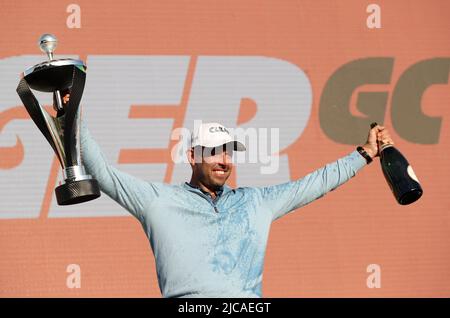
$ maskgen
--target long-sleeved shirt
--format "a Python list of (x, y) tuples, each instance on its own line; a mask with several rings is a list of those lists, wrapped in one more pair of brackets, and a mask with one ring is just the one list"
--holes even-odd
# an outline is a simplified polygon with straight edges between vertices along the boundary
[(163, 297), (262, 297), (262, 286), (263, 266), (269, 231), (272, 222), (286, 214), (317, 199), (350, 179), (366, 164), (365, 159), (356, 151), (305, 176), (298, 180), (276, 185), (263, 187), (239, 187), (234, 189), (224, 185), (215, 198), (188, 183), (178, 184), (145, 181), (120, 171), (109, 164), (83, 121), (81, 131), (81, 145), (83, 163), (88, 173), (98, 180), (101, 190), (127, 210), (140, 221), (148, 238), (155, 257), (158, 282)]

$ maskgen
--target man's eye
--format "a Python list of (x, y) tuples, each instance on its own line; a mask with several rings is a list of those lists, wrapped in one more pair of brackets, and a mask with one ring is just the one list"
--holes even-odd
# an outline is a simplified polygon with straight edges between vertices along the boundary
[(212, 149), (212, 154), (213, 156), (217, 154), (221, 154), (223, 150), (222, 149), (221, 147), (217, 147)]

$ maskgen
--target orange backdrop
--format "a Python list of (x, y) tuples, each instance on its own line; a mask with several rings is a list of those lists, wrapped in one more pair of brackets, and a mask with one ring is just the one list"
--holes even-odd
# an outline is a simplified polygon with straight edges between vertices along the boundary
[[(400, 77), (409, 67), (423, 60), (442, 58), (444, 70), (450, 58), (449, 21), (450, 1), (424, 1), (262, 1), (75, 1), (81, 9), (81, 28), (68, 28), (66, 24), (68, 1), (2, 1), (0, 15), (0, 60), (15, 56), (40, 54), (36, 44), (41, 33), (55, 33), (61, 41), (56, 54), (74, 54), (85, 60), (94, 55), (179, 55), (191, 57), (186, 86), (200, 56), (263, 56), (288, 61), (305, 72), (312, 86), (311, 113), (303, 133), (287, 150), (291, 180), (295, 179), (353, 150), (355, 145), (336, 142), (325, 133), (320, 123), (319, 106), (325, 85), (335, 71), (349, 62), (370, 57), (387, 57), (395, 59), (389, 83), (363, 86), (362, 91), (386, 91), (388, 95), (384, 124), (389, 129), (398, 147), (412, 164), (425, 192), (422, 199), (407, 207), (396, 203), (382, 175), (378, 162), (362, 170), (356, 178), (325, 197), (274, 223), (269, 240), (264, 272), (263, 293), (265, 297), (313, 297), (450, 296), (450, 197), (447, 192), (450, 173), (448, 165), (450, 100), (448, 82), (430, 86), (420, 100), (424, 115), (442, 118), (438, 142), (424, 144), (402, 137), (392, 123), (390, 109), (393, 92)], [(160, 297), (152, 252), (139, 223), (131, 217), (84, 217), (49, 218), (48, 214), (58, 177), (59, 166), (54, 159), (49, 171), (45, 194), (37, 204), (40, 208), (39, 217), (27, 218), (14, 217), (0, 218), (0, 297), (23, 296), (47, 297), (112, 296)], [(17, 97), (17, 104), (1, 105), (0, 132), (6, 125), (27, 116)], [(366, 26), (367, 6), (375, 2), (381, 7), (381, 29), (371, 29)], [(81, 269), (81, 289), (71, 289), (66, 286), (67, 264), (79, 264)], [(381, 269), (381, 288), (367, 288), (368, 264), (379, 264)], [(15, 169), (12, 149), (0, 144), (1, 170)], [(172, 182), (173, 166), (163, 152), (159, 160), (168, 163), (163, 181)], [(237, 123), (251, 120), (252, 113), (241, 109)], [(2, 181), (2, 187), (20, 187), (20, 179)], [(183, 123), (184, 111), (173, 114), (175, 128)], [(21, 69), (17, 69), (17, 77), (7, 79), (2, 73), (0, 84), (17, 81)], [(356, 92), (352, 96), (350, 110), (356, 117), (356, 97)], [(181, 110), (185, 109), (190, 93), (186, 91), (181, 100)], [(17, 203), (28, 200), (27, 193), (21, 193)], [(1, 213), (10, 209), (0, 200)]]

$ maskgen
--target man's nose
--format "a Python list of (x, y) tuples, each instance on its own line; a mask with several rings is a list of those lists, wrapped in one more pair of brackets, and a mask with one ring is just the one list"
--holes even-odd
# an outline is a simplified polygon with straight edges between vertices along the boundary
[(221, 163), (228, 165), (232, 163), (232, 157), (227, 151), (223, 151), (222, 154), (221, 159)]

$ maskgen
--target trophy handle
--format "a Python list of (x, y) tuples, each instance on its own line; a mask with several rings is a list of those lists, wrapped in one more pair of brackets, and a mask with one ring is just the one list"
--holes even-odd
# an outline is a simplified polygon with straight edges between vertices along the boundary
[(60, 162), (64, 167), (65, 157), (64, 152), (64, 148), (59, 141), (59, 138), (56, 138), (55, 133), (55, 123), (52, 117), (46, 110), (42, 108), (32, 92), (24, 77), (20, 81), (16, 90), (24, 105), (29, 113), (31, 118), (44, 136), (55, 152), (58, 156)]
[[(80, 129), (80, 122), (79, 118), (80, 114), (80, 103), (84, 88), (86, 76), (84, 71), (77, 67), (73, 67), (73, 84), (70, 91), (70, 96), (69, 103), (64, 108), (65, 113), (64, 142), (65, 153), (67, 154), (66, 159), (67, 166), (81, 165), (80, 136), (79, 137)], [(72, 150), (70, 147), (76, 148)]]

